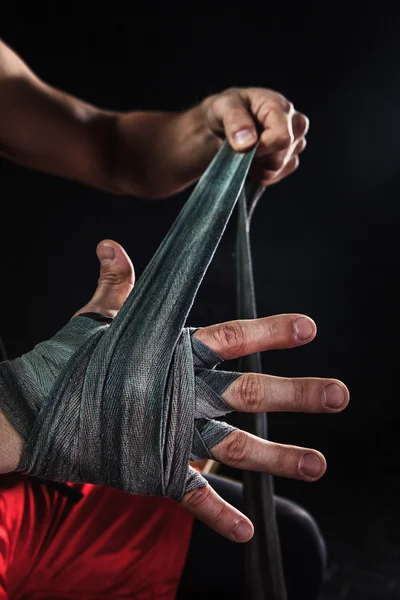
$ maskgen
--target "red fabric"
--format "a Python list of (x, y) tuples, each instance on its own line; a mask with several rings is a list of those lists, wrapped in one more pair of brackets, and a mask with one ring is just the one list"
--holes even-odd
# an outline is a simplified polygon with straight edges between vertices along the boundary
[(173, 600), (185, 561), (194, 519), (175, 500), (131, 495), (115, 490), (89, 484), (71, 486), (83, 492), (84, 498), (75, 504), (56, 490), (34, 478), (12, 474), (0, 476), (0, 600), (89, 600), (98, 599)]

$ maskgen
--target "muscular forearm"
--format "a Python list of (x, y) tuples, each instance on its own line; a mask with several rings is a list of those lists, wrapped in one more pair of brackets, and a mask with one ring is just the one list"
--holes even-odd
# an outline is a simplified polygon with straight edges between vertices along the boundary
[[(205, 104), (203, 103), (185, 112), (177, 113), (136, 112), (119, 115), (116, 124), (114, 154), (114, 179), (122, 193), (134, 193), (139, 184), (139, 191), (147, 197), (156, 198), (170, 195), (188, 186), (199, 178), (216, 152), (221, 142), (205, 125)], [(136, 173), (135, 179), (131, 176)]]
[(160, 197), (169, 195), (185, 187), (197, 179), (212, 157), (219, 145), (218, 139), (206, 128), (203, 104), (183, 113), (167, 113), (145, 112), (120, 113), (99, 109), (68, 94), (55, 89), (38, 79), (19, 57), (0, 41), (0, 153), (20, 164), (46, 172), (80, 181), (107, 191), (151, 197)]
[[(130, 194), (153, 198), (168, 196), (187, 186), (199, 177), (218, 148), (218, 139), (206, 132), (202, 120), (202, 111), (200, 106), (183, 113), (134, 112), (123, 114), (107, 112), (85, 104), (63, 93), (46, 87), (33, 89), (27, 82), (14, 82), (22, 88), (14, 95), (21, 96), (18, 105), (18, 118), (11, 124), (12, 130), (9, 136), (0, 135), (0, 152), (16, 162), (41, 171), (75, 180), (117, 194)], [(0, 131), (7, 129), (2, 122), (6, 117), (0, 117)]]

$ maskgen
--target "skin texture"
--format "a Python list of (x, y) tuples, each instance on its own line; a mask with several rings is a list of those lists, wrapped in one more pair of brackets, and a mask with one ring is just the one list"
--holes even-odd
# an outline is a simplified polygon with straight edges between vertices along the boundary
[[(0, 154), (24, 166), (78, 181), (115, 194), (136, 195), (151, 199), (164, 198), (185, 188), (200, 177), (220, 146), (225, 136), (235, 151), (248, 151), (258, 140), (259, 144), (251, 174), (261, 185), (272, 185), (294, 172), (299, 165), (299, 155), (305, 147), (308, 121), (285, 97), (275, 91), (261, 88), (232, 88), (211, 96), (193, 108), (181, 113), (149, 112), (114, 113), (97, 108), (54, 88), (41, 81), (7, 45), (0, 41)], [(337, 413), (344, 409), (349, 402), (349, 393), (345, 385), (337, 380), (313, 378), (286, 379), (262, 374), (248, 373), (236, 380), (224, 393), (224, 400), (235, 409), (249, 412), (280, 411)], [(223, 323), (200, 329), (194, 334), (222, 357), (230, 359), (260, 351), (300, 346), (313, 340), (316, 334), (315, 322), (303, 315), (289, 314), (251, 320)], [(314, 450), (278, 444), (263, 440), (242, 431), (235, 431), (213, 448), (213, 458), (228, 465), (308, 481), (316, 481), (326, 471), (326, 462), (322, 454)], [(124, 249), (112, 240), (105, 240), (98, 245), (97, 252), (100, 263), (100, 276), (95, 294), (88, 304), (75, 314), (95, 311), (114, 318), (134, 285), (134, 269)], [(211, 486), (186, 493), (182, 505), (221, 534), (234, 541), (245, 542), (253, 536), (253, 526), (246, 517), (219, 497)], [(0, 473), (12, 471), (17, 467), (24, 444), (0, 410)]]

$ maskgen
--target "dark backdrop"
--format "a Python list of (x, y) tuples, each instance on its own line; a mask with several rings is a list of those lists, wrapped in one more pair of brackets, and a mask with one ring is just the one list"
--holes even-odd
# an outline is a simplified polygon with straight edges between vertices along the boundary
[[(328, 472), (317, 484), (276, 480), (277, 491), (300, 502), (314, 513), (328, 539), (332, 579), (325, 594), (347, 593), (356, 597), (400, 598), (398, 563), (400, 551), (400, 528), (397, 516), (399, 463), (398, 443), (399, 429), (397, 347), (399, 334), (397, 300), (400, 163), (400, 26), (390, 14), (356, 13), (352, 21), (342, 8), (335, 13), (301, 5), (292, 13), (288, 5), (243, 8), (239, 14), (233, 7), (212, 15), (216, 7), (178, 9), (177, 5), (153, 4), (146, 9), (133, 3), (110, 5), (105, 12), (94, 12), (84, 6), (43, 2), (33, 10), (18, 4), (4, 9), (0, 34), (44, 80), (99, 106), (112, 109), (185, 109), (209, 94), (231, 86), (266, 86), (284, 93), (311, 121), (307, 149), (296, 174), (268, 190), (254, 215), (252, 241), (259, 316), (285, 312), (304, 312), (316, 321), (319, 332), (315, 341), (307, 347), (263, 355), (264, 372), (285, 376), (323, 376), (341, 378), (351, 390), (351, 404), (342, 415), (271, 415), (270, 424), (271, 439), (318, 448), (328, 457)], [(98, 274), (95, 246), (105, 236), (118, 240), (129, 252), (139, 276), (187, 198), (188, 191), (161, 203), (111, 195), (22, 168), (2, 160), (1, 169), (2, 280), (0, 333), (11, 357), (30, 349), (35, 343), (52, 335), (92, 295)], [(204, 325), (235, 318), (234, 241), (236, 219), (232, 220), (202, 285), (189, 319), (190, 325)], [(375, 584), (382, 586), (377, 596), (367, 596)]]

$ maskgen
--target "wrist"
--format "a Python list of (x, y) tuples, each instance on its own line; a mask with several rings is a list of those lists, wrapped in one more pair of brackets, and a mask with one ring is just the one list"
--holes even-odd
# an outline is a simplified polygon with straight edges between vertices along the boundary
[(19, 435), (10, 422), (2, 410), (0, 410), (0, 474), (8, 473), (16, 470), (19, 464), (22, 455), (24, 443), (22, 436)]
[(192, 108), (180, 113), (154, 112), (135, 112), (118, 115), (115, 122), (115, 130), (112, 174), (114, 178), (114, 187), (119, 193), (136, 194), (149, 198), (162, 198), (178, 192), (196, 181), (203, 173), (221, 145), (221, 141), (208, 127), (206, 113), (208, 106), (207, 100)]
[(208, 125), (206, 115), (209, 103), (209, 97), (207, 99), (194, 107), (182, 113), (176, 115), (176, 121), (173, 125), (176, 134), (177, 158), (175, 166), (176, 170), (181, 170), (182, 176), (187, 180), (187, 184), (192, 183), (200, 177), (218, 150), (221, 144), (221, 140), (213, 133)]

